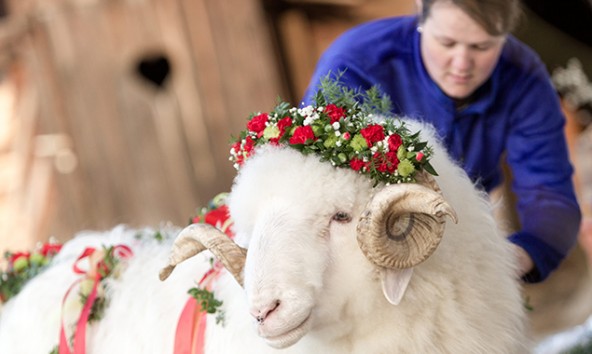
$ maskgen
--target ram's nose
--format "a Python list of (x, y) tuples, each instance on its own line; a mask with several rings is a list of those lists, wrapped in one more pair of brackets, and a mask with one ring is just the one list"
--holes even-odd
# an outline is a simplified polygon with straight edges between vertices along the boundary
[(280, 300), (274, 300), (267, 303), (260, 305), (251, 307), (250, 313), (257, 321), (261, 326), (265, 320), (280, 306)]

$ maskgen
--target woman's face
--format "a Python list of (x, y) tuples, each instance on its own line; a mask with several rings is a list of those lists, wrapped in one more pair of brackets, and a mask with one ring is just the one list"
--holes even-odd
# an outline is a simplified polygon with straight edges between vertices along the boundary
[(429, 16), (422, 23), (421, 52), (423, 62), (430, 76), (449, 97), (460, 100), (468, 97), (488, 79), (497, 63), (506, 36), (493, 36), (487, 33), (481, 26), (454, 4), (448, 1), (438, 1), (432, 5)]

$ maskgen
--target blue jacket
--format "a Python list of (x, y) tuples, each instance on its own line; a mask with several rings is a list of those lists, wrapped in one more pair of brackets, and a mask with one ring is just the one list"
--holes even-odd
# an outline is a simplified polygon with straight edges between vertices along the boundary
[(499, 185), (503, 178), (500, 161), (505, 153), (513, 176), (512, 188), (518, 198), (517, 209), (522, 229), (510, 236), (510, 240), (527, 251), (535, 263), (535, 270), (525, 277), (526, 281), (537, 282), (546, 278), (559, 264), (576, 242), (581, 216), (572, 185), (572, 167), (570, 163), (564, 133), (565, 119), (561, 111), (558, 98), (544, 65), (533, 51), (513, 37), (508, 36), (499, 60), (490, 78), (476, 92), (473, 102), (462, 109), (457, 109), (453, 100), (444, 94), (428, 74), (421, 59), (419, 45), (420, 35), (417, 31), (417, 16), (382, 19), (367, 23), (350, 30), (337, 39), (320, 59), (303, 102), (310, 103), (321, 79), (329, 73), (345, 72), (340, 81), (351, 87), (368, 88), (377, 84), (393, 101), (393, 113), (419, 118), (433, 124), (452, 155), (466, 171), (472, 179), (488, 191)]

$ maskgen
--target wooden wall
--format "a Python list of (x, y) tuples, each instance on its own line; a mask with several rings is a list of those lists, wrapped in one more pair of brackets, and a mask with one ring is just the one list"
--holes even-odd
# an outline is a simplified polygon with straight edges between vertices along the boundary
[(120, 223), (157, 226), (165, 221), (183, 226), (195, 210), (219, 192), (229, 190), (234, 171), (228, 161), (229, 137), (241, 130), (249, 113), (272, 108), (278, 96), (295, 103), (300, 99), (319, 55), (336, 36), (353, 25), (372, 18), (413, 12), (413, 0), (177, 0), (7, 0), (8, 16), (0, 21), (0, 72), (4, 73), (0, 86), (5, 101), (0, 140), (0, 250), (30, 248), (37, 241), (53, 236), (64, 241), (81, 229), (105, 229)]
[(71, 0), (18, 1), (10, 3), (9, 19), (1, 23), (3, 85), (17, 97), (10, 104), (13, 117), (8, 121), (14, 131), (1, 147), (4, 165), (11, 173), (5, 174), (0, 196), (2, 214), (0, 228), (0, 252), (17, 244), (27, 247), (52, 235), (64, 240), (78, 230), (108, 228), (120, 223), (158, 226), (162, 221), (184, 226), (197, 209), (217, 193), (229, 190), (234, 171), (228, 159), (230, 135), (240, 130), (251, 112), (270, 109), (283, 90), (262, 8), (256, 0), (95, 0), (79, 1)]

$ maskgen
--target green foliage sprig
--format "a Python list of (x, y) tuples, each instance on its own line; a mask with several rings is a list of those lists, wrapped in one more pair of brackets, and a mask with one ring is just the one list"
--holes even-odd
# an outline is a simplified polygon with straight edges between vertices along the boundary
[(38, 245), (34, 251), (30, 252), (12, 252), (8, 251), (4, 253), (4, 261), (6, 265), (4, 269), (0, 269), (0, 303), (6, 302), (19, 293), (29, 280), (33, 278), (44, 270), (53, 258), (60, 250), (62, 245), (52, 240), (50, 242)]
[(215, 297), (214, 293), (204, 288), (198, 286), (193, 288), (189, 289), (188, 293), (200, 304), (202, 311), (211, 314), (217, 314), (216, 319), (216, 323), (218, 324), (224, 321), (224, 314), (221, 309), (223, 302), (219, 300)]

